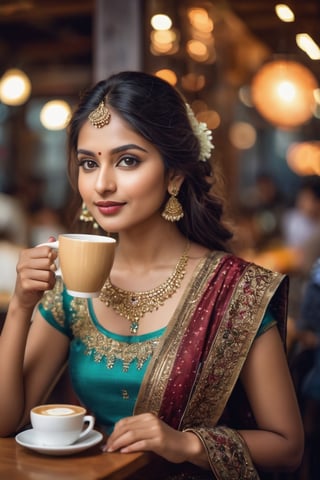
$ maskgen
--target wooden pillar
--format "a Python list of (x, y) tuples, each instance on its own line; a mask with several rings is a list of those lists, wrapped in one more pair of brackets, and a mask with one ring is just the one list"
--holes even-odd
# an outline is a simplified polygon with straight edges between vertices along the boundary
[(142, 70), (143, 49), (143, 35), (142, 0), (96, 0), (94, 20), (94, 44), (93, 67), (93, 78), (94, 82), (104, 79), (113, 73), (117, 73), (124, 70)]

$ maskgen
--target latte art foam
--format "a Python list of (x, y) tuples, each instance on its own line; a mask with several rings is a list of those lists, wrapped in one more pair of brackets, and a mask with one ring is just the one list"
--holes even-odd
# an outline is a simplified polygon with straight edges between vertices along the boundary
[(32, 413), (48, 417), (66, 417), (78, 415), (80, 414), (85, 415), (87, 411), (82, 406), (65, 404), (47, 404), (43, 405), (37, 406), (32, 409)]
[(71, 408), (55, 407), (56, 408), (51, 408), (44, 410), (44, 414), (55, 416), (71, 415), (75, 413), (76, 412), (72, 409)]

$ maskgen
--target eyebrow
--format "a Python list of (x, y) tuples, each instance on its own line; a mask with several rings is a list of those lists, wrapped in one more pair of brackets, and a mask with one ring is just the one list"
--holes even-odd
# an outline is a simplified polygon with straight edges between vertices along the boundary
[[(142, 151), (146, 153), (147, 153), (147, 150), (135, 144), (127, 144), (115, 148), (111, 150), (111, 154), (115, 154), (120, 153), (124, 151), (130, 150), (134, 149)], [(82, 149), (78, 149), (76, 154), (95, 155), (94, 152), (88, 150)]]

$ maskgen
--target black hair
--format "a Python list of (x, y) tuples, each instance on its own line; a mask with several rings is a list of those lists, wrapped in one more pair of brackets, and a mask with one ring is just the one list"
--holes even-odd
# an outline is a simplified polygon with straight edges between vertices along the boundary
[(211, 249), (227, 250), (227, 242), (232, 236), (231, 231), (222, 223), (223, 207), (222, 200), (214, 190), (216, 180), (213, 176), (211, 161), (199, 161), (200, 151), (200, 144), (192, 129), (187, 112), (185, 99), (175, 88), (165, 81), (155, 76), (142, 72), (126, 71), (111, 75), (108, 79), (100, 81), (83, 95), (78, 108), (74, 113), (69, 126), (69, 165), (68, 169), (71, 182), (75, 189), (78, 172), (78, 168), (74, 159), (77, 146), (79, 132), (82, 126), (87, 120), (90, 113), (103, 101), (118, 113), (133, 129), (156, 147), (161, 154), (166, 171), (171, 170), (186, 176), (178, 196), (184, 211), (184, 216), (176, 225), (186, 237)]

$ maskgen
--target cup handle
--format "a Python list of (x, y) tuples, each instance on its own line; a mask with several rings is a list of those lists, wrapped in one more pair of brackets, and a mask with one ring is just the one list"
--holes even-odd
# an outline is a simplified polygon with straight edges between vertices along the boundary
[(59, 245), (59, 240), (58, 240), (51, 242), (47, 242), (41, 243), (35, 246), (38, 246), (36, 247), (44, 246), (48, 246), (55, 249), (58, 249)]
[(83, 423), (89, 422), (87, 423), (89, 423), (87, 427), (80, 433), (79, 438), (82, 438), (92, 431), (95, 423), (95, 419), (93, 416), (89, 415), (85, 415), (83, 419)]
[[(59, 240), (55, 240), (57, 241), (50, 242), (46, 242), (36, 245), (36, 247), (45, 246), (52, 247), (50, 248), (57, 249), (58, 251), (59, 244)], [(56, 276), (62, 276), (60, 267), (59, 266), (55, 272)]]

